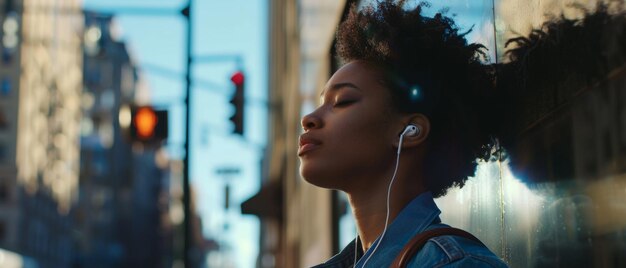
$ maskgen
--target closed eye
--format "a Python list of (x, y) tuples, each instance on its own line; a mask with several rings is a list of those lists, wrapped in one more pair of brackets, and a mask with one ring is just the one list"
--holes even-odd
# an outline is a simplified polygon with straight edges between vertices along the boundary
[(342, 100), (344, 101), (340, 101), (336, 103), (335, 103), (333, 107), (344, 107), (349, 105), (357, 101), (355, 100)]

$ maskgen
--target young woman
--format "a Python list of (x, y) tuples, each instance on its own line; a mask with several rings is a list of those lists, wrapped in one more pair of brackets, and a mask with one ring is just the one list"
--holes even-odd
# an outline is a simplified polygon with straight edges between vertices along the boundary
[[(397, 2), (386, 0), (358, 12), (354, 6), (350, 14), (337, 31), (337, 48), (339, 55), (346, 63), (331, 78), (323, 90), (321, 105), (311, 113), (302, 118), (303, 133), (300, 139), (301, 174), (308, 182), (321, 187), (340, 190), (347, 193), (358, 230), (358, 237), (340, 253), (317, 267), (389, 267), (404, 247), (413, 237), (426, 231), (444, 227), (439, 218), (440, 212), (432, 199), (445, 194), (447, 189), (455, 185), (462, 186), (467, 178), (474, 174), (477, 158), (489, 158), (491, 151), (491, 135), (495, 130), (489, 116), (489, 97), (493, 82), (488, 67), (482, 63), (484, 46), (477, 44), (468, 44), (451, 19), (438, 14), (432, 18), (421, 16), (422, 5), (406, 11), (403, 1)], [(504, 263), (480, 242), (457, 235), (442, 235), (430, 239), (417, 253), (410, 256), (409, 267), (506, 267)]]

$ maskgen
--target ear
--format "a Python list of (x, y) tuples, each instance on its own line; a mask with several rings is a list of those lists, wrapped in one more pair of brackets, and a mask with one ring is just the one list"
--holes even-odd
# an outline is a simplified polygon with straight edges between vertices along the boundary
[[(417, 135), (406, 135), (403, 137), (403, 141), (402, 145), (403, 149), (416, 147), (424, 143), (428, 136), (430, 131), (430, 123), (429, 118), (422, 114), (411, 114), (406, 116), (403, 120), (404, 124), (398, 134), (398, 138), (407, 125), (414, 125), (418, 127), (418, 131)], [(395, 142), (395, 147), (397, 148), (399, 140)]]

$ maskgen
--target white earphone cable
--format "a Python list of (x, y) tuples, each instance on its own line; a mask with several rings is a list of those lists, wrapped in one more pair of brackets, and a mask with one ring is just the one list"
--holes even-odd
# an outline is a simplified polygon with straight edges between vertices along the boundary
[(357, 248), (358, 242), (358, 228), (354, 228), (356, 229), (355, 240), (354, 257), (354, 263), (353, 267), (355, 268), (357, 263), (358, 247)]
[[(396, 177), (397, 170), (398, 170), (400, 154), (402, 146), (403, 138), (407, 131), (404, 131), (400, 136), (396, 159), (395, 167), (392, 178), (389, 184), (387, 193), (386, 204), (386, 215), (385, 226), (383, 231), (378, 242), (372, 251), (372, 252), (364, 262), (363, 266), (360, 267), (364, 268), (367, 263), (374, 254), (381, 243), (385, 235), (387, 230), (390, 213), (390, 195), (393, 183)], [(356, 250), (355, 252), (355, 268), (356, 266)]]

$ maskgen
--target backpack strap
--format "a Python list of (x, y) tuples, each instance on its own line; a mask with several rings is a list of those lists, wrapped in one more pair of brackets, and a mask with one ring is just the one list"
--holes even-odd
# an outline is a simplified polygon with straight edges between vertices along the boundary
[(423, 247), (426, 242), (432, 238), (445, 235), (451, 235), (463, 237), (477, 242), (483, 244), (480, 240), (470, 233), (460, 229), (449, 227), (444, 228), (439, 228), (425, 231), (414, 236), (405, 246), (392, 263), (390, 267), (395, 268), (403, 268), (407, 266), (409, 262), (419, 250)]

